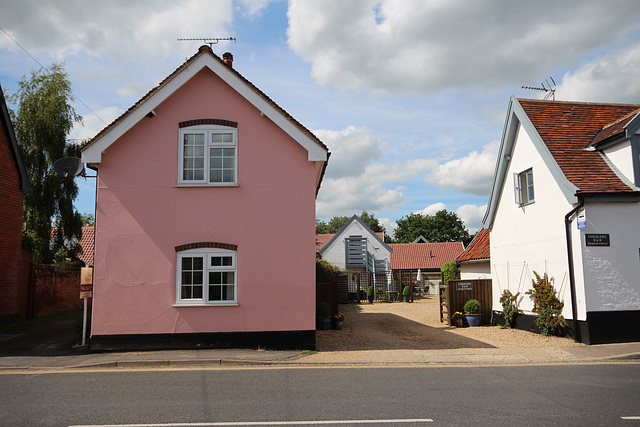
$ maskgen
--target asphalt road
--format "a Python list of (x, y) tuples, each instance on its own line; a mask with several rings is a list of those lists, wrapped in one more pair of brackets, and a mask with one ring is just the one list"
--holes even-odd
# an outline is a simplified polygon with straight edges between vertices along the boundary
[(202, 425), (345, 425), (353, 424), (382, 426), (451, 425), (522, 425), (582, 425), (640, 425), (640, 406), (640, 363), (543, 366), (466, 367), (354, 368), (248, 368), (156, 371), (122, 370), (53, 373), (37, 372), (14, 374), (0, 372), (0, 425), (8, 426), (131, 425), (189, 425), (183, 423), (227, 423)]

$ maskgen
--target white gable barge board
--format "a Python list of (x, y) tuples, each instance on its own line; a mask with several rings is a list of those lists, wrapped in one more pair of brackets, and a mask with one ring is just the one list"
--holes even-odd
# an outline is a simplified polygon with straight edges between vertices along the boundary
[(554, 177), (567, 201), (571, 203), (578, 203), (576, 193), (579, 189), (567, 179), (533, 124), (516, 98), (512, 96), (510, 102), (500, 147), (488, 206), (483, 223), (485, 228), (492, 228), (500, 193), (506, 182), (511, 182), (507, 176), (510, 160), (513, 153), (513, 147), (518, 131), (525, 130), (536, 148), (548, 169)]
[(82, 157), (83, 163), (100, 163), (102, 154), (108, 147), (176, 91), (202, 69), (207, 67), (272, 121), (308, 151), (308, 161), (327, 161), (327, 151), (292, 123), (278, 110), (237, 76), (225, 65), (221, 63), (207, 53), (204, 53), (162, 85), (148, 98), (138, 105), (119, 122), (112, 127), (97, 140), (83, 150)]

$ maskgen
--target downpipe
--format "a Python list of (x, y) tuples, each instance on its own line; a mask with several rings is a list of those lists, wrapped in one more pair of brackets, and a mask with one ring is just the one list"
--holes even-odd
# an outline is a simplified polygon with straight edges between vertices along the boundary
[(573, 250), (571, 236), (571, 217), (576, 214), (577, 211), (584, 207), (584, 200), (579, 197), (579, 203), (576, 207), (566, 214), (564, 219), (565, 223), (565, 228), (567, 248), (569, 272), (569, 278), (571, 299), (573, 323), (574, 334), (576, 343), (581, 343), (581, 336), (578, 319), (577, 301), (575, 279), (573, 256)]

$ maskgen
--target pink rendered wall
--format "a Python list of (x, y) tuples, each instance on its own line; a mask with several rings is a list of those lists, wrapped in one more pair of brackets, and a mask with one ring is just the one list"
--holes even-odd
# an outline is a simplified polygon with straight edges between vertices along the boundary
[[(92, 335), (169, 333), (315, 330), (315, 168), (304, 149), (206, 68), (155, 109), (156, 116), (142, 120), (105, 151), (99, 169), (96, 220), (94, 287)], [(178, 188), (178, 122), (202, 118), (226, 119), (238, 123), (238, 186), (227, 188)], [(203, 241), (212, 241), (237, 245), (237, 307), (174, 307), (176, 287), (176, 245)]]

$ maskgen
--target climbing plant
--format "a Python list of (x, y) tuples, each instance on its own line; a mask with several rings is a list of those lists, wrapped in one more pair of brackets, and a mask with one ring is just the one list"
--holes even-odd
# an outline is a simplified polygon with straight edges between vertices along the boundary
[(505, 323), (501, 328), (512, 328), (515, 324), (515, 320), (517, 315), (523, 313), (517, 306), (517, 299), (521, 293), (512, 294), (508, 289), (503, 291), (502, 295), (499, 301), (502, 304)]
[(533, 311), (538, 314), (535, 322), (543, 336), (550, 336), (556, 334), (562, 328), (567, 327), (567, 322), (561, 314), (564, 304), (558, 299), (556, 291), (552, 285), (553, 279), (548, 277), (546, 273), (541, 277), (538, 273), (534, 271), (536, 279), (531, 281), (533, 288), (525, 293), (530, 296), (534, 304)]

